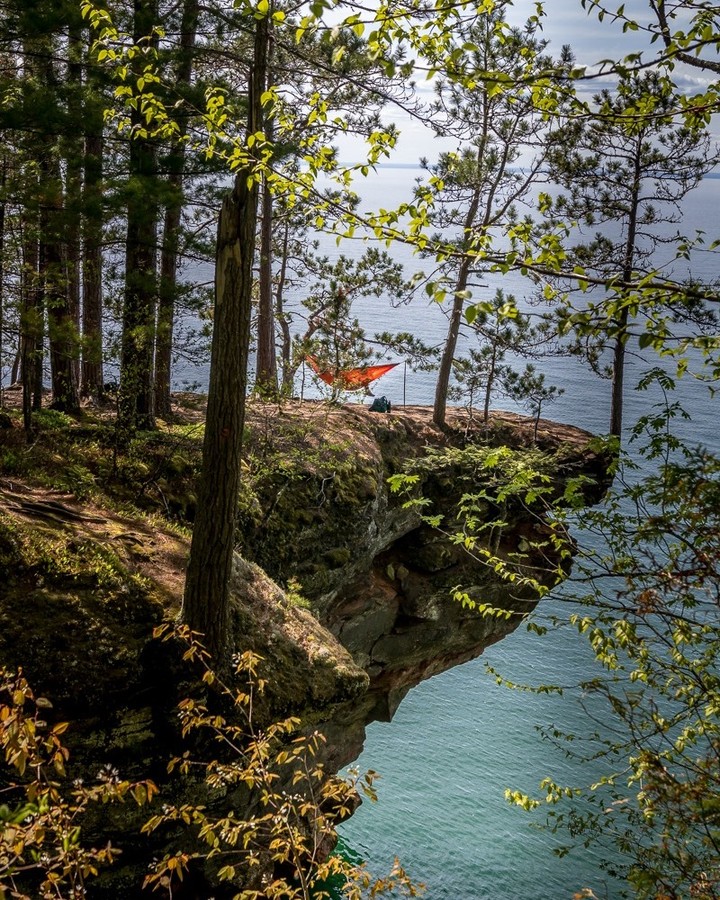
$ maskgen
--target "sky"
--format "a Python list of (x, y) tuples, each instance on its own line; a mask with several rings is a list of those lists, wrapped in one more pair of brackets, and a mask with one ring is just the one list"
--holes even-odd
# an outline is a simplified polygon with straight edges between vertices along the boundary
[[(609, 16), (600, 22), (595, 12), (589, 12), (582, 8), (581, 0), (545, 0), (545, 16), (543, 20), (543, 33), (550, 43), (547, 51), (556, 56), (564, 44), (571, 45), (578, 66), (586, 66), (589, 71), (597, 71), (598, 64), (604, 59), (618, 59), (628, 54), (645, 49), (650, 54), (649, 46), (641, 32), (623, 32), (620, 25), (611, 21)], [(388, 109), (386, 117), (398, 125), (401, 135), (391, 162), (396, 164), (415, 165), (422, 155), (434, 160), (444, 150), (455, 149), (450, 143), (436, 138), (428, 130), (401, 113)], [(683, 90), (700, 90), (707, 79), (700, 70), (676, 69), (677, 85)], [(507, 18), (512, 23), (522, 24), (535, 10), (535, 0), (513, 0), (512, 8), (508, 11)], [(625, 0), (625, 14), (641, 21), (648, 18), (648, 5), (646, 0)], [(360, 146), (357, 141), (349, 140), (346, 146), (341, 145), (341, 156), (345, 162), (359, 160)], [(603, 88), (613, 86), (609, 79), (597, 78), (583, 88), (589, 93), (595, 93)], [(432, 93), (432, 84), (418, 81), (417, 89), (429, 99)], [(720, 137), (720, 123), (714, 130), (719, 141)], [(615, 6), (619, 6), (622, 0), (615, 0)]]

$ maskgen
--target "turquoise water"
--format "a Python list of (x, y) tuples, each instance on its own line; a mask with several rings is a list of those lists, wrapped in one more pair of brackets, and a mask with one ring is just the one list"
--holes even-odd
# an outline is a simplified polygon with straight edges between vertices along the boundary
[[(380, 772), (378, 804), (365, 803), (342, 829), (343, 840), (378, 874), (387, 871), (397, 855), (412, 877), (426, 884), (430, 900), (540, 900), (570, 898), (584, 888), (591, 888), (599, 899), (618, 897), (621, 888), (600, 869), (601, 848), (578, 850), (559, 860), (552, 852), (562, 841), (536, 826), (544, 820), (546, 809), (530, 814), (508, 804), (503, 797), (506, 787), (536, 794), (539, 781), (549, 774), (558, 782), (582, 786), (601, 773), (575, 763), (537, 733), (537, 725), (583, 734), (594, 727), (575, 692), (569, 690), (563, 697), (517, 692), (498, 686), (485, 669), (486, 661), (519, 683), (575, 685), (596, 670), (586, 644), (568, 629), (540, 637), (521, 629), (475, 660), (417, 686), (402, 703), (392, 723), (370, 724), (365, 749), (355, 765)], [(608, 386), (574, 360), (546, 360), (540, 365), (550, 381), (566, 391), (544, 415), (598, 432), (605, 431), (609, 415)], [(693, 418), (682, 427), (688, 440), (717, 448), (717, 403), (698, 382), (689, 377), (680, 384), (678, 395)], [(720, 200), (720, 181), (708, 180), (686, 202), (685, 229), (710, 227)], [(632, 392), (641, 373), (658, 360), (631, 354), (628, 360), (627, 423), (631, 423), (662, 395)], [(431, 403), (433, 382), (432, 376), (412, 376), (407, 403)], [(424, 339), (443, 334), (444, 318), (429, 305), (422, 318)], [(402, 395), (401, 373), (391, 373), (377, 390), (399, 403)], [(542, 603), (536, 617), (563, 612), (563, 601), (558, 596)], [(697, 275), (718, 274), (713, 256), (695, 262)], [(397, 183), (398, 173), (381, 173), (383, 200)], [(363, 322), (370, 331), (384, 313), (368, 305)], [(522, 279), (505, 278), (501, 285), (523, 297)], [(392, 314), (397, 329), (405, 309)], [(411, 314), (417, 328), (418, 311)]]
[[(576, 770), (533, 730), (536, 723), (570, 729), (582, 727), (570, 702), (566, 698), (515, 692), (499, 686), (485, 672), (482, 658), (418, 685), (403, 703), (392, 723), (370, 725), (365, 751), (356, 764), (362, 770), (370, 766), (381, 773), (378, 804), (364, 804), (342, 831), (343, 837), (377, 872), (387, 868), (396, 854), (413, 877), (427, 884), (429, 897), (450, 899), (571, 897), (578, 890), (591, 884), (599, 897), (606, 895), (595, 855), (586, 851), (558, 860), (551, 852), (561, 841), (533, 827), (543, 816), (523, 812), (504, 802), (506, 787), (534, 792), (541, 777), (548, 774), (565, 783), (583, 783), (588, 774)], [(520, 681), (539, 684), (574, 679), (591, 664), (583, 646), (569, 634), (540, 638), (520, 631), (485, 653), (485, 658)]]

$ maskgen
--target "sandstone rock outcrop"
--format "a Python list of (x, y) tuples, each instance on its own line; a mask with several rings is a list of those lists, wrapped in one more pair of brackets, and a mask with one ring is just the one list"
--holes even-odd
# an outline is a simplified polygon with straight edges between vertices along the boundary
[[(484, 487), (480, 480), (491, 478), (461, 458), (423, 470), (422, 461), (435, 450), (475, 445), (529, 449), (533, 446), (533, 423), (513, 414), (496, 415), (488, 428), (475, 424), (456, 411), (445, 431), (433, 425), (429, 408), (411, 408), (380, 415), (358, 406), (336, 408), (306, 403), (274, 419), (272, 446), (262, 408), (256, 408), (250, 419), (250, 459), (263, 447), (267, 469), (252, 480), (253, 494), (243, 511), (241, 550), (279, 581), (296, 583), (321, 623), (336, 635), (370, 677), (370, 689), (375, 698), (373, 717), (389, 718), (411, 685), (475, 656), (514, 629), (538, 599), (534, 589), (505, 581), (485, 562), (449, 535), (461, 496)], [(606, 485), (606, 460), (589, 450), (592, 434), (545, 421), (538, 432), (539, 449), (553, 454), (547, 475), (558, 493), (571, 477), (583, 476), (585, 500), (595, 502)], [(506, 521), (497, 551), (506, 555), (543, 541), (545, 525), (538, 510), (519, 505), (501, 512)], [(407, 495), (392, 493), (387, 479), (414, 466), (422, 474), (414, 494), (426, 496), (430, 507), (407, 506)], [(453, 599), (453, 589), (459, 585), (476, 601), (508, 613), (482, 616)], [(443, 517), (441, 528), (426, 524), (422, 515), (430, 511)], [(540, 582), (551, 578), (547, 558), (535, 573)], [(486, 503), (488, 519), (499, 513)], [(280, 456), (284, 466), (271, 464)]]

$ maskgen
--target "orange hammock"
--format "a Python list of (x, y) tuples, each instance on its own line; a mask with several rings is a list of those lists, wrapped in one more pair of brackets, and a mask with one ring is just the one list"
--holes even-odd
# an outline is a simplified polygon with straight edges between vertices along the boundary
[(337, 370), (321, 369), (320, 365), (313, 357), (307, 356), (306, 360), (321, 380), (330, 385), (335, 385), (346, 391), (358, 390), (367, 387), (371, 382), (380, 377), (398, 365), (397, 363)]

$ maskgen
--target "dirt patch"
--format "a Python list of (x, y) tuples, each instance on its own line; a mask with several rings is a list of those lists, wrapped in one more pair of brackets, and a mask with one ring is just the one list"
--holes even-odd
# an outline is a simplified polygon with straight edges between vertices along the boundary
[(182, 595), (190, 539), (176, 533), (154, 518), (124, 516), (92, 502), (79, 502), (71, 494), (29, 486), (17, 480), (0, 482), (0, 509), (14, 517), (52, 534), (56, 538), (63, 534), (67, 540), (89, 539), (109, 546), (131, 572), (141, 575), (157, 586), (163, 604), (178, 609)]

